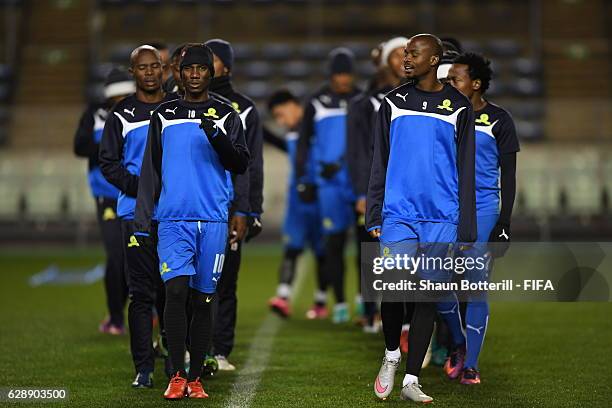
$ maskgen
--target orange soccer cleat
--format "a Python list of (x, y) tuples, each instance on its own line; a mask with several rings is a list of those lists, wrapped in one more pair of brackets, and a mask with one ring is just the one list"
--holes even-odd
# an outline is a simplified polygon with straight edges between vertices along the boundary
[(182, 399), (186, 395), (187, 387), (187, 378), (181, 377), (178, 371), (170, 380), (167, 388), (164, 394), (165, 399), (175, 400)]
[(199, 377), (195, 380), (187, 384), (187, 396), (190, 398), (208, 398), (209, 395), (205, 392), (202, 383), (201, 384), (200, 379)]

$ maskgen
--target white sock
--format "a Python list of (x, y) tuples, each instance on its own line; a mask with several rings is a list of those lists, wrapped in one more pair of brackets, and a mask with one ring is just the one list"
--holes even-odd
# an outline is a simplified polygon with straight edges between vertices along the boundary
[(277, 290), (277, 296), (283, 298), (289, 298), (291, 294), (291, 286), (285, 283), (282, 283), (278, 285)]
[(385, 356), (387, 360), (392, 360), (396, 361), (401, 359), (401, 353), (399, 347), (396, 350), (390, 351), (386, 349), (385, 350)]
[(402, 327), (402, 332), (405, 331), (409, 331), (410, 325), (411, 324), (403, 324)]
[(402, 385), (403, 387), (411, 383), (415, 383), (418, 384), (418, 377), (413, 375), (407, 374), (405, 374)]

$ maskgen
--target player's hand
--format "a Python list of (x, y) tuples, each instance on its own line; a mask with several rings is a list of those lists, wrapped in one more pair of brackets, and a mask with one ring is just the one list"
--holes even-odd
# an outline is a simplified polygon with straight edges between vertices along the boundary
[(322, 166), (321, 176), (326, 179), (330, 179), (340, 170), (341, 166), (340, 164), (336, 163), (324, 163)]
[(243, 215), (238, 215), (234, 214), (231, 218), (229, 227), (230, 245), (239, 242), (243, 240), (246, 234), (247, 230), (247, 217)]
[(360, 198), (356, 201), (355, 206), (355, 211), (360, 215), (364, 215), (366, 211), (366, 199), (364, 198)]
[(511, 226), (497, 223), (493, 229), (489, 237), (489, 242), (493, 244), (489, 246), (489, 248), (491, 253), (494, 258), (498, 258), (503, 257), (509, 248), (511, 240), (511, 234), (510, 227)]
[(376, 228), (370, 231), (369, 230), (369, 235), (373, 238), (380, 238), (381, 234), (381, 232), (380, 228)]
[(206, 117), (202, 116), (201, 118), (201, 122), (199, 126), (204, 132), (207, 135), (208, 139), (213, 139), (217, 134), (219, 130), (214, 121), (211, 120)]
[(315, 201), (317, 197), (317, 192), (316, 185), (312, 183), (299, 183), (297, 186), (297, 190), (299, 197), (302, 201), (306, 203), (310, 203)]
[(259, 216), (249, 216), (248, 215), (247, 220), (248, 231), (245, 238), (245, 241), (248, 242), (253, 238), (254, 238), (261, 233), (262, 229), (262, 224)]

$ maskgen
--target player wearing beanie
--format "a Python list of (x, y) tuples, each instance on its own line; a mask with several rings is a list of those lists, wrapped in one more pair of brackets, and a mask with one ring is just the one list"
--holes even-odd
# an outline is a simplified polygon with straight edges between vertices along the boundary
[[(180, 75), (185, 91), (184, 98), (161, 105), (153, 112), (138, 191), (136, 211), (136, 227), (139, 242), (150, 240), (151, 224), (154, 209), (159, 223), (158, 238), (159, 269), (166, 288), (166, 301), (165, 316), (169, 355), (176, 373), (171, 379), (164, 395), (166, 399), (197, 398), (207, 398), (199, 379), (205, 354), (209, 344), (212, 328), (212, 306), (218, 281), (221, 275), (228, 232), (228, 209), (232, 191), (227, 172), (242, 174), (248, 168), (249, 157), (240, 118), (232, 107), (209, 96), (208, 90), (214, 71), (212, 51), (203, 44), (192, 44), (181, 50)], [(187, 331), (187, 317), (186, 304), (189, 299), (191, 307), (190, 340), (191, 367), (187, 378), (184, 360)], [(237, 242), (234, 236), (229, 242)]]
[(247, 173), (234, 177), (234, 198), (230, 211), (230, 230), (236, 234), (237, 242), (227, 247), (223, 274), (218, 286), (218, 306), (215, 317), (215, 327), (213, 335), (213, 354), (217, 360), (220, 370), (232, 370), (236, 369), (228, 360), (234, 345), (237, 308), (236, 290), (241, 259), (242, 243), (243, 237), (247, 242), (262, 231), (261, 216), (263, 209), (263, 135), (259, 114), (255, 105), (251, 99), (234, 89), (232, 82), (232, 73), (234, 65), (234, 52), (230, 43), (221, 39), (212, 39), (205, 43), (213, 51), (215, 70), (215, 76), (211, 81), (210, 90), (229, 100), (241, 119), (251, 159)]
[[(344, 255), (347, 229), (353, 224), (354, 216), (352, 205), (354, 198), (346, 158), (346, 114), (349, 101), (358, 93), (354, 86), (354, 54), (346, 48), (336, 48), (329, 54), (329, 82), (311, 96), (306, 105), (298, 142), (296, 158), (297, 187), (303, 201), (318, 201), (324, 240), (324, 274), (333, 287), (336, 300), (332, 322), (341, 323), (350, 320), (344, 292), (344, 280), (345, 266)], [(307, 167), (311, 159), (316, 163), (315, 174), (316, 198), (309, 193), (315, 191), (307, 179)], [(325, 293), (320, 293), (315, 298), (315, 304), (311, 310), (320, 310), (325, 304)]]

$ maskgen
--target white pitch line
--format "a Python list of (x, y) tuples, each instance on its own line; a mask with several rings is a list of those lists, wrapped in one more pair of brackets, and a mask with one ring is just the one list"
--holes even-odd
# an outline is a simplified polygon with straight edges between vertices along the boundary
[[(275, 338), (283, 322), (282, 318), (272, 313), (268, 313), (268, 315), (258, 329), (253, 338), (248, 353), (248, 357), (242, 368), (238, 372), (231, 392), (231, 396), (225, 406), (229, 408), (246, 408), (250, 407), (263, 374), (267, 368), (272, 346)], [(292, 298), (295, 299), (299, 293), (304, 281), (306, 265), (311, 263), (303, 259), (298, 264), (295, 281), (292, 292)]]

